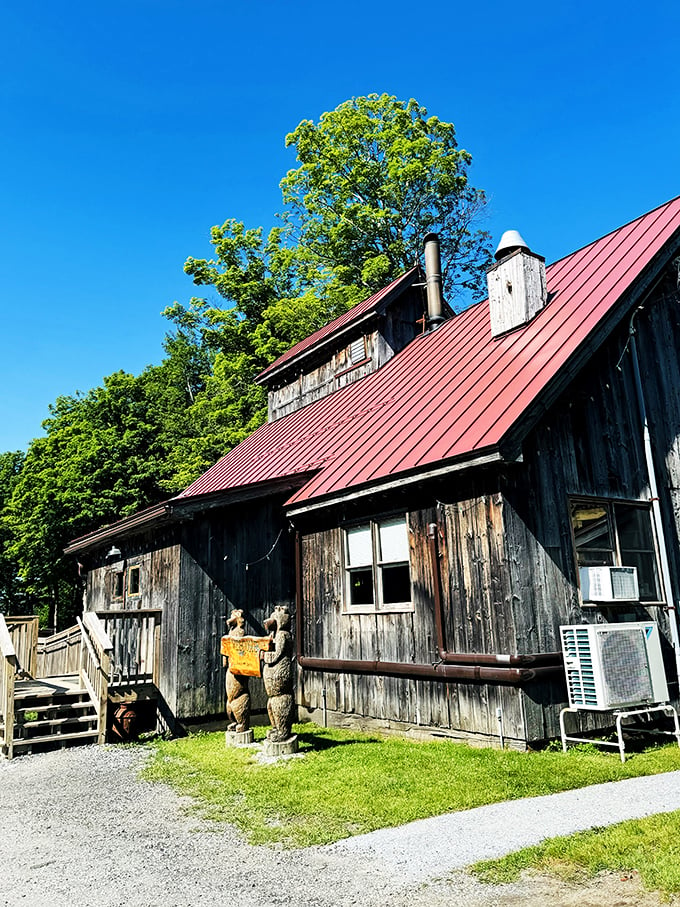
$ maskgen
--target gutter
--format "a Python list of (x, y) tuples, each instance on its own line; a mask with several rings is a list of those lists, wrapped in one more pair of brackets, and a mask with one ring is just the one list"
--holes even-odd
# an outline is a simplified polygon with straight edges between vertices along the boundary
[(652, 514), (656, 531), (663, 586), (669, 621), (669, 626), (675, 658), (676, 673), (680, 690), (680, 641), (677, 610), (674, 602), (669, 560), (660, 505), (654, 460), (639, 363), (639, 357), (635, 338), (634, 319), (643, 306), (639, 305), (631, 318), (629, 333), (631, 354), (638, 411), (643, 431), (643, 446), (648, 477)]

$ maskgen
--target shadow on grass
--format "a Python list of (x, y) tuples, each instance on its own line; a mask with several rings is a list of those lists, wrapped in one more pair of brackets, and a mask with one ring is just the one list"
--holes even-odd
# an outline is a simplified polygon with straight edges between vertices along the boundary
[(302, 750), (310, 750), (319, 752), (342, 746), (383, 743), (384, 741), (377, 737), (370, 737), (361, 735), (344, 739), (335, 739), (317, 731), (311, 731), (297, 730), (298, 741)]

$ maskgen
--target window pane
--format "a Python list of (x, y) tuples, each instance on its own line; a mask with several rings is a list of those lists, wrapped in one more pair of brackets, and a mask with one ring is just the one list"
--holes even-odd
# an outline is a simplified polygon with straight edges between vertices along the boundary
[(128, 595), (137, 595), (140, 591), (140, 567), (132, 567), (129, 569), (128, 582)]
[(372, 568), (364, 569), (350, 570), (349, 575), (350, 599), (350, 605), (374, 605), (373, 582), (373, 575)]
[[(382, 522), (379, 526), (380, 548), (380, 561), (385, 562), (409, 561), (409, 555), (408, 536), (405, 519), (402, 517)], [(400, 599), (401, 601), (410, 599), (410, 593), (407, 599)]]
[(614, 547), (609, 516), (609, 510), (607, 504), (594, 503), (572, 503), (572, 523), (575, 539), (577, 558), (579, 566), (614, 565)]
[(348, 566), (368, 566), (372, 565), (372, 552), (371, 533), (370, 526), (365, 525), (351, 528), (346, 531), (347, 541)]
[(114, 575), (114, 585), (113, 598), (123, 598), (124, 590), (124, 572), (119, 572)]
[(615, 505), (615, 511), (616, 523), (619, 540), (620, 549), (646, 550), (650, 551), (654, 549), (652, 536), (649, 511), (643, 508), (620, 505)]
[(622, 566), (629, 566), (637, 568), (640, 601), (660, 601), (660, 594), (657, 575), (656, 558), (655, 553), (631, 552), (622, 552)]
[(383, 604), (407, 603), (411, 601), (411, 596), (410, 573), (408, 564), (402, 564), (393, 566), (385, 566), (381, 568), (382, 578), (382, 594)]

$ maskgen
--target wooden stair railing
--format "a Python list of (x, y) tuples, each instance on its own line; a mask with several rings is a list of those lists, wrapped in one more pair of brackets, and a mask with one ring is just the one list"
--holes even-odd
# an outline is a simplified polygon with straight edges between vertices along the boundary
[(2, 721), (0, 732), (0, 752), (11, 759), (13, 754), (14, 720), (14, 698), (15, 676), (18, 665), (16, 653), (4, 617), (0, 612), (0, 717)]
[(95, 613), (86, 611), (78, 622), (82, 632), (82, 642), (80, 668), (79, 672), (81, 687), (87, 691), (97, 709), (98, 717), (97, 723), (98, 735), (98, 743), (104, 743), (106, 735), (106, 722), (109, 680), (111, 668), (112, 643), (102, 623)]
[(37, 646), (37, 661), (35, 677), (40, 678), (78, 674), (80, 667), (82, 630), (77, 624), (49, 637), (39, 638)]
[(17, 659), (17, 668), (23, 676), (35, 677), (37, 669), (37, 654), (39, 623), (39, 617), (35, 615), (24, 615), (22, 616), (6, 616), (5, 620), (15, 651)]

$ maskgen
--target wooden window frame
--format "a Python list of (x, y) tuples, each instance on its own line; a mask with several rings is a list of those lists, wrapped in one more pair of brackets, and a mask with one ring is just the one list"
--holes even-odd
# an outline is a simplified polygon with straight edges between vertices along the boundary
[[(133, 565), (128, 565), (127, 572), (126, 592), (128, 598), (136, 598), (140, 597), (142, 593), (141, 586), (141, 565), (137, 564)], [(132, 589), (133, 584), (132, 579), (133, 575), (137, 577), (136, 590)]]
[[(112, 572), (112, 594), (111, 596), (113, 601), (123, 601), (125, 597), (126, 585), (125, 569), (118, 569)], [(119, 581), (120, 579), (120, 591), (118, 591)]]
[[(665, 603), (661, 597), (661, 572), (657, 539), (650, 502), (614, 498), (582, 496), (570, 496), (568, 500), (569, 518), (572, 536), (572, 544), (578, 589), (582, 604), (588, 607), (609, 607), (610, 603), (584, 601), (581, 593), (579, 568), (586, 565), (579, 562), (579, 551), (573, 521), (573, 507), (580, 505), (606, 507), (609, 532), (612, 540), (612, 546), (599, 549), (589, 549), (612, 552), (612, 566), (637, 566), (623, 562), (621, 543), (616, 512), (616, 508), (629, 508), (644, 512), (649, 519), (649, 535), (651, 542), (651, 547), (628, 549), (639, 554), (653, 555), (653, 577), (647, 577), (653, 581), (656, 592), (656, 598), (644, 598), (640, 595), (639, 603), (643, 607), (647, 606), (664, 605)], [(618, 602), (612, 602), (611, 607), (619, 607)], [(638, 583), (642, 586), (640, 574), (638, 574)]]
[[(343, 580), (343, 614), (409, 613), (414, 611), (413, 596), (413, 583), (409, 539), (409, 526), (406, 514), (391, 514), (342, 526)], [(403, 521), (408, 549), (408, 560), (384, 560), (381, 556), (380, 527), (398, 520)], [(384, 583), (383, 572), (385, 567), (403, 567), (408, 567), (410, 596), (408, 601), (384, 603)], [(371, 555), (371, 564), (351, 566), (349, 555), (349, 534), (353, 529), (367, 527), (370, 531)], [(373, 603), (352, 604), (351, 576), (359, 570), (370, 570), (372, 579)]]

